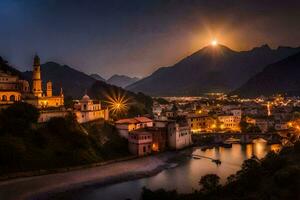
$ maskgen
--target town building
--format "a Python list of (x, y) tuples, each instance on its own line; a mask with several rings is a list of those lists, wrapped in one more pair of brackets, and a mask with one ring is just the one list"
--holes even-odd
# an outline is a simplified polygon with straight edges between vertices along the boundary
[(214, 124), (216, 124), (216, 120), (214, 118), (207, 115), (193, 114), (191, 114), (187, 116), (187, 120), (191, 131), (193, 133), (210, 132), (211, 132)]
[(220, 115), (218, 116), (218, 120), (220, 123), (220, 128), (223, 130), (235, 131), (234, 132), (240, 131), (240, 125), (241, 117), (233, 115)]
[(123, 137), (128, 138), (128, 136), (129, 132), (142, 128), (149, 127), (153, 127), (153, 120), (146, 117), (134, 117), (136, 118), (131, 118), (121, 119), (115, 122), (115, 125), (118, 130), (119, 134)]
[(34, 58), (32, 77), (32, 91), (31, 91), (33, 95), (29, 96), (25, 99), (26, 102), (31, 104), (41, 109), (52, 107), (59, 107), (64, 106), (64, 97), (62, 89), (61, 90), (59, 95), (55, 96), (52, 91), (52, 82), (49, 80), (46, 85), (46, 93), (43, 92), (42, 81), (40, 63), (40, 59), (36, 54)]
[(45, 110), (40, 110), (40, 115), (38, 121), (39, 123), (43, 123), (48, 121), (52, 118), (56, 117), (60, 117), (64, 118), (65, 117), (69, 114), (71, 113), (71, 111), (63, 109), (50, 110), (44, 109)]
[(266, 118), (262, 118), (264, 117), (260, 118), (255, 118), (255, 125), (257, 125), (263, 134), (264, 133), (265, 133), (269, 131), (269, 129), (274, 128), (274, 121), (270, 119)]
[(0, 71), (0, 105), (4, 106), (7, 105), (13, 104), (15, 102), (20, 101), (22, 100), (24, 95), (30, 92), (30, 89), (28, 81), (20, 79), (18, 75), (14, 75), (9, 72)]
[(91, 100), (89, 96), (87, 94), (83, 96), (81, 100), (76, 100), (74, 106), (74, 113), (78, 122), (80, 123), (84, 123), (100, 119), (108, 120), (109, 118), (109, 113), (108, 108), (103, 109), (101, 106), (101, 102), (96, 100)]
[(152, 150), (152, 133), (146, 130), (140, 129), (142, 130), (136, 130), (129, 133), (128, 138), (128, 146), (130, 153), (131, 153), (138, 156), (143, 156), (151, 154)]
[(161, 152), (166, 150), (167, 148), (167, 127), (150, 127), (145, 129), (152, 134), (152, 143), (151, 147), (153, 152)]
[(171, 149), (181, 149), (190, 146), (192, 143), (190, 127), (185, 119), (180, 119), (182, 120), (177, 120), (169, 123), (168, 126), (168, 147)]

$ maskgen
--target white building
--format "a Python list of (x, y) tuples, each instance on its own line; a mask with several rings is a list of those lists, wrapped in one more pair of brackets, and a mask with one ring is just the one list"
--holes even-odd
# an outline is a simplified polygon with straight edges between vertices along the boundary
[[(150, 154), (151, 154), (152, 150), (151, 148), (153, 139), (152, 138), (152, 133), (147, 131), (132, 131), (128, 136), (128, 143), (129, 151), (133, 154), (139, 156), (144, 156)], [(142, 128), (141, 130), (143, 130)]]
[(174, 149), (181, 149), (185, 147), (190, 146), (192, 143), (190, 127), (186, 121), (177, 121), (179, 122), (173, 121), (168, 124), (168, 144), (169, 148)]
[(48, 121), (52, 118), (56, 117), (60, 117), (64, 118), (65, 117), (70, 113), (72, 112), (65, 110), (42, 110), (41, 109), (40, 114), (38, 121), (39, 123), (43, 123)]
[(137, 129), (148, 127), (153, 127), (153, 120), (146, 117), (134, 117), (136, 118), (131, 118), (121, 119), (115, 122), (115, 125), (118, 130), (119, 134), (123, 137), (128, 138), (128, 136), (129, 132), (133, 131)]
[(102, 110), (100, 101), (97, 101), (91, 100), (89, 96), (88, 95), (84, 95), (82, 99), (78, 101), (75, 101), (74, 108), (74, 112), (79, 123), (83, 123), (99, 119), (109, 120), (109, 112), (107, 108)]

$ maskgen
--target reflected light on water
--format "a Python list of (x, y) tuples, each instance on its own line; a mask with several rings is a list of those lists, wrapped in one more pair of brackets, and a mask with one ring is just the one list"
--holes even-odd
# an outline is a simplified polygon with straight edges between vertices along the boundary
[[(255, 140), (253, 144), (242, 145), (233, 143), (232, 148), (214, 148), (203, 151), (199, 148), (195, 148), (187, 150), (191, 154), (204, 156), (208, 158), (194, 159), (188, 156), (178, 162), (178, 166), (174, 168), (169, 168), (154, 176), (126, 182), (93, 189), (87, 190), (81, 190), (80, 193), (68, 193), (68, 197), (75, 197), (68, 199), (87, 200), (113, 200), (129, 198), (133, 200), (138, 200), (143, 187), (146, 187), (155, 190), (161, 188), (168, 190), (176, 189), (180, 193), (184, 193), (191, 192), (195, 189), (199, 189), (199, 181), (203, 175), (211, 173), (217, 174), (221, 178), (221, 182), (225, 183), (228, 176), (239, 170), (244, 160), (250, 158), (254, 155), (260, 158), (266, 155), (267, 152), (271, 150), (279, 150), (281, 145), (273, 145), (269, 146), (264, 140)], [(210, 158), (215, 159), (221, 159), (222, 164), (218, 166), (209, 159)]]

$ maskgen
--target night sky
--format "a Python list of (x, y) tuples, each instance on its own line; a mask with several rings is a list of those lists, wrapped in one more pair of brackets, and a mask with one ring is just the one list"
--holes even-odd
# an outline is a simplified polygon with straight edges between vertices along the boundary
[(37, 52), (40, 56), (43, 62), (50, 61), (56, 61), (62, 64), (66, 64), (87, 73), (98, 73), (106, 78), (114, 74), (122, 74), (143, 77), (148, 75), (159, 67), (172, 65), (182, 58), (207, 45), (214, 37), (221, 43), (235, 50), (247, 50), (266, 43), (275, 48), (280, 45), (287, 46), (300, 46), (300, 1), (262, 0), (237, 1), (205, 0), (93, 0), (0, 0), (0, 55), (6, 59), (14, 66), (21, 70), (27, 70), (31, 68), (33, 55)]

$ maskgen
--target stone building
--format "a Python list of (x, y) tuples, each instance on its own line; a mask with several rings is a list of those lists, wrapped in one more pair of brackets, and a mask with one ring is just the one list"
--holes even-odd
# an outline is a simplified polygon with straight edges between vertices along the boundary
[(28, 81), (25, 80), (21, 80), (18, 75), (14, 75), (9, 72), (0, 71), (0, 105), (8, 105), (13, 103), (17, 101), (21, 101), (23, 97), (23, 95), (29, 93), (30, 89)]
[(137, 131), (133, 131), (128, 134), (128, 147), (130, 152), (135, 155), (139, 156), (143, 156), (151, 154), (152, 150), (152, 133), (146, 130), (135, 130)]
[(129, 132), (142, 128), (149, 127), (153, 127), (153, 120), (146, 117), (134, 117), (136, 118), (131, 118), (121, 119), (115, 122), (115, 125), (118, 130), (119, 133), (122, 137), (127, 138), (128, 138), (128, 136)]
[(39, 108), (59, 107), (64, 106), (64, 97), (62, 89), (61, 90), (60, 94), (56, 96), (53, 95), (52, 90), (52, 83), (51, 81), (47, 81), (46, 88), (46, 93), (43, 92), (42, 81), (40, 63), (40, 59), (36, 54), (34, 58), (32, 77), (32, 92), (33, 96), (27, 98), (25, 101)]
[(190, 127), (185, 119), (181, 119), (183, 120), (177, 120), (169, 123), (168, 126), (168, 144), (169, 148), (174, 149), (181, 149), (190, 146), (192, 143)]
[(81, 123), (83, 123), (100, 119), (108, 120), (109, 118), (109, 112), (107, 108), (103, 109), (101, 106), (101, 102), (100, 101), (92, 100), (90, 98), (87, 94), (83, 96), (81, 100), (79, 100), (75, 101), (74, 108), (74, 112), (78, 122)]

